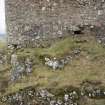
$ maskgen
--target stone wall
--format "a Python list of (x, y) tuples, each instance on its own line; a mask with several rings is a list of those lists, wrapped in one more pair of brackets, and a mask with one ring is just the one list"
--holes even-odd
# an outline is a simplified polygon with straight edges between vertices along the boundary
[(6, 17), (7, 27), (8, 39), (8, 43), (13, 44), (18, 44), (25, 45), (25, 43), (31, 43), (31, 44), (36, 42), (40, 43), (40, 40), (53, 39), (64, 36), (68, 34), (68, 30), (72, 30), (73, 26), (78, 25), (100, 25), (100, 24), (105, 22), (104, 20), (105, 16), (104, 17), (105, 11), (105, 1), (103, 0), (5, 0), (6, 2)]

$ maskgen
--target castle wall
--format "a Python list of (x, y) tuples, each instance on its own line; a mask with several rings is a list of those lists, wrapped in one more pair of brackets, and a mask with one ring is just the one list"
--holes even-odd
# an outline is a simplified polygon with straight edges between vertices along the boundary
[(64, 36), (68, 34), (68, 30), (72, 29), (73, 26), (78, 25), (89, 25), (87, 24), (95, 25), (100, 23), (100, 22), (104, 23), (105, 5), (105, 4), (104, 0), (5, 0), (6, 4), (6, 19), (7, 27), (8, 39), (8, 43), (18, 44), (22, 44), (23, 45), (29, 41), (31, 42), (29, 43), (35, 43), (37, 39), (38, 40), (40, 41), (41, 39), (45, 40), (46, 39), (52, 38), (52, 39)]

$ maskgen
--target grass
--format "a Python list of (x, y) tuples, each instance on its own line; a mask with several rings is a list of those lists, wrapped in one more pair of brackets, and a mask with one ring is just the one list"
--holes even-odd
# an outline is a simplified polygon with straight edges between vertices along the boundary
[[(9, 83), (9, 85), (7, 89), (6, 87), (6, 91), (3, 95), (13, 92), (15, 92), (26, 87), (31, 86), (37, 86), (43, 88), (52, 88), (58, 92), (59, 89), (63, 89), (64, 87), (71, 86), (78, 87), (82, 81), (87, 79), (90, 80), (95, 80), (102, 81), (104, 86), (105, 84), (105, 49), (102, 45), (97, 43), (94, 37), (90, 36), (85, 36), (83, 37), (73, 38), (71, 37), (63, 39), (61, 41), (54, 43), (51, 47), (47, 48), (28, 48), (17, 50), (17, 52), (16, 52), (19, 58), (24, 60), (26, 57), (30, 57), (33, 59), (34, 63), (33, 71), (30, 75), (26, 76), (23, 76), (22, 79), (19, 80), (15, 83)], [(57, 58), (65, 56), (67, 54), (72, 52), (74, 48), (78, 48), (81, 49), (81, 53), (80, 56), (79, 56), (74, 59), (61, 70), (54, 71), (53, 72), (51, 68), (49, 68), (42, 64), (40, 57), (46, 56), (45, 55), (53, 57), (57, 57)], [(6, 66), (3, 66), (4, 71), (0, 73), (0, 79), (5, 79), (9, 78), (10, 74), (10, 66), (8, 65), (4, 65)], [(88, 101), (83, 105), (103, 105), (105, 104), (105, 100), (94, 100), (88, 99)], [(6, 44), (1, 43), (0, 46), (1, 49), (3, 49), (7, 52), (9, 52), (9, 50), (6, 51), (4, 46)], [(82, 44), (81, 41), (83, 41), (84, 42)], [(1, 102), (0, 105), (3, 105)], [(85, 39), (86, 41), (85, 43), (84, 41)], [(84, 101), (80, 102), (83, 103), (83, 102)]]
[[(10, 84), (10, 85), (7, 89), (7, 93), (17, 91), (22, 88), (33, 85), (37, 85), (40, 87), (44, 87), (61, 88), (65, 86), (71, 86), (69, 85), (78, 86), (82, 81), (86, 79), (93, 80), (99, 80), (103, 82), (105, 85), (105, 48), (101, 45), (97, 43), (94, 37), (89, 36), (87, 37), (85, 36), (81, 38), (71, 38), (71, 37), (63, 39), (59, 42), (54, 43), (50, 48), (33, 48), (21, 49), (17, 51), (17, 53), (20, 58), (23, 57), (31, 56), (33, 58), (34, 62), (38, 62), (34, 65), (33, 69), (33, 73), (28, 76), (24, 76), (23, 79), (19, 80), (18, 82), (14, 84)], [(49, 68), (45, 66), (40, 62), (39, 57), (42, 56), (47, 55), (53, 57), (53, 56), (60, 57), (64, 56), (65, 55), (69, 52), (69, 53), (76, 48), (80, 48), (82, 52), (81, 53), (79, 57), (75, 58), (72, 62), (65, 66), (66, 67), (62, 70), (58, 70), (54, 72)], [(81, 40), (87, 40), (86, 42), (82, 43), (78, 43), (76, 42)]]
[(6, 42), (5, 41), (1, 41), (0, 39), (0, 49), (2, 49), (6, 48)]
[[(23, 59), (21, 58), (27, 58), (25, 57), (29, 56), (34, 59), (35, 59), (39, 58), (38, 59), (42, 56), (42, 57), (46, 55), (47, 56), (53, 57), (57, 57), (58, 58), (63, 56), (67, 54), (72, 52), (73, 49), (78, 48), (85, 52), (90, 56), (91, 56), (92, 59), (95, 59), (96, 58), (105, 56), (105, 49), (102, 45), (97, 43), (94, 37), (85, 37), (87, 36), (80, 38), (73, 38), (71, 37), (63, 39), (61, 41), (54, 43), (51, 47), (47, 48), (29, 48), (21, 49), (18, 51), (17, 52), (17, 53), (19, 57), (19, 58)], [(87, 42), (82, 43), (78, 43), (76, 42), (81, 40), (87, 40)]]

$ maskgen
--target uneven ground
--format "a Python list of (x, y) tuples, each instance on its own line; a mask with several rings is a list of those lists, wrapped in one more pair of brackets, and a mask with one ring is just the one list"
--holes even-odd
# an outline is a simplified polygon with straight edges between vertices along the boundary
[[(85, 35), (81, 37), (69, 37), (65, 38), (58, 42), (57, 42), (54, 44), (49, 48), (41, 48), (21, 49), (17, 50), (17, 53), (20, 60), (24, 59), (25, 57), (29, 56), (33, 59), (34, 63), (33, 71), (30, 75), (26, 76), (23, 76), (23, 78), (15, 83), (9, 83), (9, 85), (3, 93), (2, 95), (18, 91), (19, 89), (23, 89), (25, 87), (31, 86), (35, 86), (47, 88), (52, 88), (57, 89), (72, 85), (77, 87), (81, 84), (83, 80), (96, 80), (101, 81), (105, 86), (105, 50), (104, 46), (98, 43), (97, 42), (94, 36), (89, 36)], [(43, 64), (43, 57), (46, 56), (61, 58), (72, 52), (74, 48), (78, 48), (82, 50), (81, 51), (80, 55), (76, 57), (63, 68), (65, 69), (53, 71), (52, 69), (48, 67)], [(0, 75), (1, 80), (8, 81), (10, 73), (10, 65), (4, 65), (2, 68)], [(105, 105), (105, 100), (88, 100), (88, 105)]]

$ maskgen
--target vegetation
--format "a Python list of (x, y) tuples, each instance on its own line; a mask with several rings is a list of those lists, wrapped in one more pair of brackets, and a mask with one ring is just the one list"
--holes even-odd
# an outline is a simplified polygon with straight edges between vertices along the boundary
[[(17, 50), (16, 52), (20, 60), (24, 59), (23, 60), (27, 57), (31, 57), (33, 60), (34, 61), (33, 72), (27, 76), (28, 75), (24, 75), (21, 80), (16, 81), (16, 83), (9, 83), (9, 85), (4, 94), (9, 94), (7, 93), (15, 92), (28, 86), (37, 86), (43, 88), (53, 88), (58, 91), (60, 88), (62, 91), (63, 87), (72, 86), (78, 87), (82, 81), (87, 79), (90, 80), (95, 80), (102, 81), (104, 86), (105, 84), (105, 49), (103, 45), (97, 43), (96, 39), (94, 37), (90, 36), (85, 36), (83, 37), (77, 37), (75, 38), (71, 37), (63, 39), (61, 41), (54, 43), (51, 47), (47, 48), (26, 48)], [(50, 68), (44, 65), (41, 61), (44, 56), (47, 56), (61, 58), (67, 55), (68, 54), (72, 53), (73, 50), (77, 48), (79, 48), (81, 51), (80, 55), (76, 57), (64, 67), (64, 69), (54, 71)], [(3, 71), (1, 71), (0, 75), (0, 79), (3, 80), (8, 80), (10, 77), (11, 69), (10, 65), (3, 65)], [(94, 105), (92, 104), (99, 105), (104, 105), (105, 101), (103, 100), (98, 100), (100, 101), (94, 100), (89, 100), (89, 105)], [(3, 46), (6, 44), (1, 43), (0, 46), (1, 49), (4, 49), (4, 52), (10, 52), (10, 50), (6, 50), (6, 47)]]
[[(7, 92), (12, 92), (16, 91), (21, 88), (33, 85), (37, 85), (40, 87), (48, 87), (60, 88), (64, 86), (70, 86), (68, 85), (78, 86), (82, 81), (86, 79), (93, 80), (99, 80), (105, 83), (105, 64), (104, 66), (105, 60), (105, 48), (101, 45), (97, 43), (94, 37), (88, 36), (89, 37), (83, 36), (85, 37), (71, 38), (71, 37), (63, 39), (59, 42), (57, 42), (49, 48), (31, 48), (21, 49), (17, 51), (18, 56), (22, 59), (24, 57), (30, 56), (34, 61), (33, 73), (28, 76), (22, 76), (24, 77), (15, 84), (12, 84), (8, 87)], [(81, 53), (80, 56), (77, 57), (71, 62), (67, 65), (66, 65), (64, 69), (60, 70), (56, 70), (55, 72), (50, 68), (47, 67), (40, 62), (40, 56), (45, 56), (45, 55), (53, 57), (62, 57), (69, 53), (70, 53), (76, 48), (77, 48), (81, 49)]]

